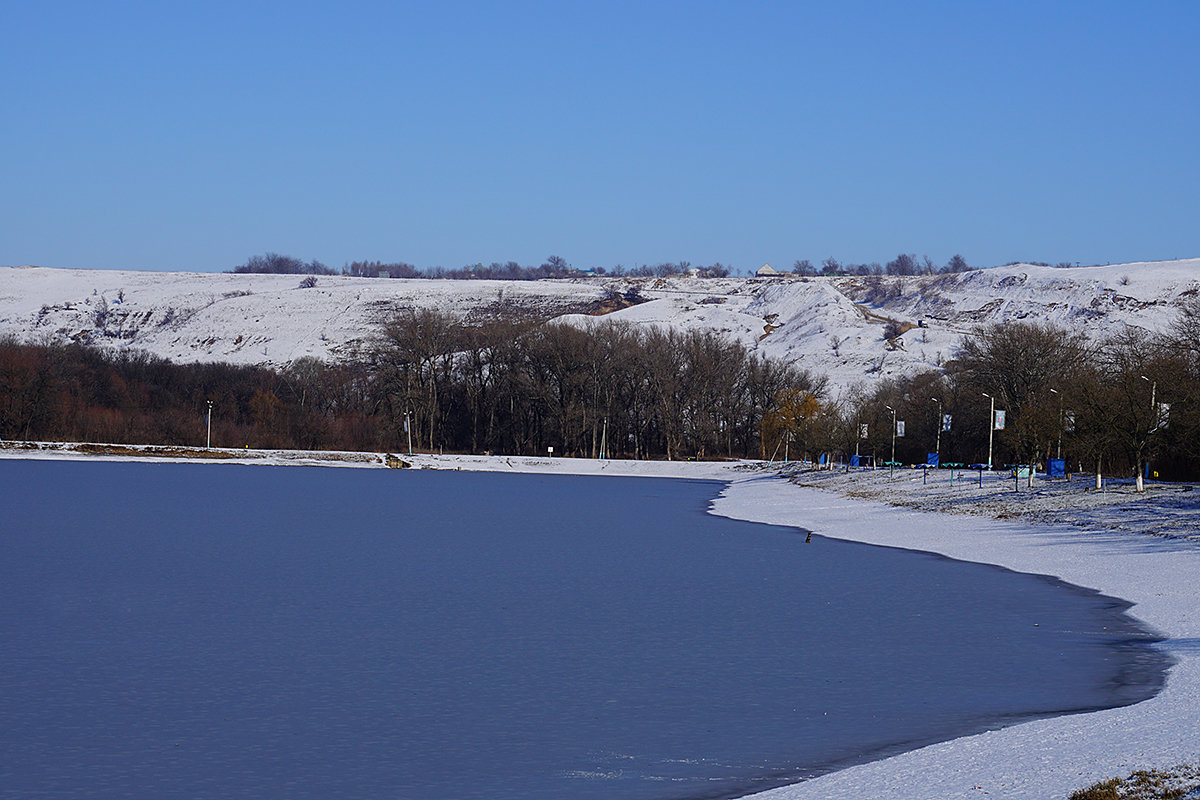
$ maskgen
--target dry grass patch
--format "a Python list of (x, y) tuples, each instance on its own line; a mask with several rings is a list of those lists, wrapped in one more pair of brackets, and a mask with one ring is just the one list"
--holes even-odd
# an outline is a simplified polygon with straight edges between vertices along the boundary
[(110, 444), (80, 444), (68, 449), (77, 452), (100, 455), (112, 455), (134, 457), (195, 458), (214, 459), (243, 458), (249, 457), (248, 453), (236, 451), (225, 451), (217, 449), (190, 448), (174, 446), (130, 446)]
[(1155, 769), (1135, 771), (1125, 778), (1112, 778), (1076, 791), (1069, 796), (1069, 800), (1178, 800), (1200, 786), (1200, 765), (1181, 765), (1163, 770)]

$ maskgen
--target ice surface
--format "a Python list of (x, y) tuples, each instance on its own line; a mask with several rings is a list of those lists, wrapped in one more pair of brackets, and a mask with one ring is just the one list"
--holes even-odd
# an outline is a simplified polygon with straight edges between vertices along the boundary
[[(807, 528), (842, 539), (911, 548), (1061, 579), (1133, 602), (1131, 614), (1167, 638), (1161, 648), (1176, 659), (1164, 691), (1148, 701), (1124, 708), (1025, 723), (994, 732), (968, 736), (837, 772), (767, 794), (771, 799), (858, 798), (865, 796), (921, 796), (925, 798), (977, 798), (985, 793), (1002, 798), (1055, 798), (1094, 781), (1139, 769), (1200, 760), (1200, 600), (1194, 590), (1200, 571), (1200, 556), (1192, 540), (1143, 535), (1115, 524), (1106, 532), (1103, 505), (1094, 506), (1088, 527), (1002, 522), (987, 517), (908, 510), (845, 496), (846, 487), (799, 487), (757, 464), (634, 462), (511, 457), (415, 456), (417, 467), (571, 474), (688, 476), (733, 481), (713, 508), (722, 515)], [(275, 456), (274, 463), (295, 463), (302, 453)], [(382, 459), (358, 460), (353, 465), (382, 468)], [(904, 482), (905, 493), (920, 493), (920, 480)], [(28, 458), (28, 453), (0, 452), (0, 458)], [(65, 457), (49, 451), (43, 457)]]

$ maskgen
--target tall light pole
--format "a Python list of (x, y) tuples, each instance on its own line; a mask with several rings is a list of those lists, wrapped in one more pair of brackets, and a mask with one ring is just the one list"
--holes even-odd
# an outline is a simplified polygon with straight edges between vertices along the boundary
[(990, 399), (989, 428), (989, 437), (987, 467), (990, 472), (992, 469), (993, 440), (995, 422), (995, 397), (985, 392), (981, 394)]
[(943, 422), (942, 403), (939, 398), (931, 398), (932, 401), (937, 403), (938, 407), (938, 415), (936, 421), (936, 440), (935, 451), (938, 456), (938, 460), (940, 465), (940, 433), (942, 429)]
[(1052, 387), (1049, 391), (1059, 396), (1059, 401), (1060, 409), (1058, 424), (1058, 433), (1056, 459), (1061, 459), (1061, 441), (1064, 424), (1063, 423), (1063, 405), (1062, 394)]
[(211, 418), (213, 406), (213, 400), (207, 400), (207, 428), (206, 449), (211, 449)]
[(895, 459), (896, 422), (896, 410), (889, 406), (885, 406), (886, 409), (892, 412), (892, 423), (891, 450), (891, 458), (889, 464), (890, 468), (894, 471)]
[[(1157, 430), (1158, 424), (1158, 416), (1156, 402), (1156, 381), (1152, 381), (1142, 374), (1141, 379), (1152, 383), (1150, 407), (1151, 413), (1151, 427), (1148, 432), (1147, 437), (1147, 442), (1149, 438), (1149, 434)], [(1139, 493), (1144, 491), (1143, 476), (1140, 470), (1137, 476), (1137, 490)], [(1147, 446), (1147, 463), (1146, 470), (1148, 473), (1149, 459), (1149, 449)]]

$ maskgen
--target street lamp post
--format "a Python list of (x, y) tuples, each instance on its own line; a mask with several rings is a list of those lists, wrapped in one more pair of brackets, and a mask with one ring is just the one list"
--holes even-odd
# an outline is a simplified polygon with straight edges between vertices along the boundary
[(936, 421), (936, 436), (935, 453), (937, 454), (939, 463), (940, 463), (940, 434), (943, 424), (942, 403), (939, 398), (931, 398), (932, 401), (937, 403), (938, 407), (938, 415)]
[(1059, 396), (1059, 401), (1060, 409), (1058, 424), (1058, 435), (1057, 442), (1056, 459), (1061, 459), (1061, 441), (1064, 424), (1063, 423), (1063, 407), (1062, 394), (1052, 387), (1049, 391)]
[(211, 449), (211, 418), (213, 406), (213, 400), (207, 400), (207, 428), (206, 449)]
[(995, 424), (995, 398), (986, 392), (981, 394), (990, 399), (989, 428), (989, 437), (987, 467), (990, 473), (992, 469), (993, 445), (993, 440)]
[[(1149, 438), (1149, 434), (1157, 430), (1158, 424), (1158, 416), (1156, 402), (1156, 381), (1152, 381), (1142, 374), (1141, 379), (1152, 383), (1150, 407), (1151, 413), (1151, 426), (1147, 434), (1147, 441)], [(1137, 485), (1137, 490), (1139, 493), (1144, 491), (1143, 475), (1140, 468), (1136, 479)], [(1147, 465), (1146, 470), (1148, 473), (1148, 461), (1149, 455), (1147, 447)]]
[(892, 412), (892, 420), (891, 457), (889, 464), (891, 470), (890, 475), (894, 473), (895, 459), (896, 422), (896, 410), (889, 406), (885, 406), (886, 409)]

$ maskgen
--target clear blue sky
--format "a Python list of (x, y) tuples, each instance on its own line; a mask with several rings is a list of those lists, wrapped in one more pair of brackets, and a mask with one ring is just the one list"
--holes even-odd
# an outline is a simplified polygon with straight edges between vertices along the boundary
[(533, 265), (556, 253), (577, 267), (676, 261), (788, 267), (795, 259), (886, 262), (901, 251), (931, 256), (940, 265), (956, 252), (978, 267), (1019, 259), (1094, 263), (1200, 257), (1200, 2), (510, 2), (63, 2), (8, 3), (0, 16), (0, 264), (217, 271), (269, 250), (339, 266), (352, 259), (404, 260), (425, 267), (512, 260)]

